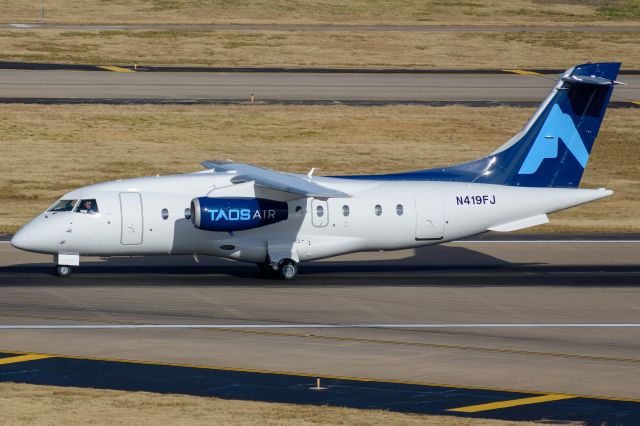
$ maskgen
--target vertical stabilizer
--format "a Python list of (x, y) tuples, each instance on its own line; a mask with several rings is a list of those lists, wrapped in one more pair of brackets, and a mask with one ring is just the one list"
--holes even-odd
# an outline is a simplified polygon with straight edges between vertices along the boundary
[(564, 73), (548, 97), (522, 131), (507, 144), (490, 156), (496, 158), (495, 162), (500, 168), (495, 170), (496, 179), (507, 185), (541, 187), (578, 187), (609, 102), (621, 63), (580, 64)]
[(575, 66), (562, 74), (551, 92), (522, 130), (492, 154), (477, 160), (449, 167), (384, 175), (350, 176), (357, 179), (453, 181), (531, 187), (578, 187), (609, 102), (621, 63), (594, 63)]

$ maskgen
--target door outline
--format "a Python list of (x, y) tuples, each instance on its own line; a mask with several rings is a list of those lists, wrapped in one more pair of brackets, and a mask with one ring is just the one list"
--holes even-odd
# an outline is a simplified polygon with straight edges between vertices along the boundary
[[(139, 192), (123, 192), (119, 194), (120, 201), (121, 221), (121, 245), (143, 245), (144, 227), (144, 216), (141, 195)], [(136, 242), (124, 242), (129, 240), (125, 238), (128, 235), (125, 230), (131, 229), (133, 231), (129, 234), (136, 234), (136, 229), (135, 228), (138, 224), (135, 222), (130, 225), (125, 224), (130, 221), (125, 222), (124, 208), (126, 204), (127, 207), (136, 207), (136, 200), (139, 207), (139, 233), (137, 232), (140, 235)], [(126, 200), (130, 195), (135, 195), (135, 199)]]
[[(415, 197), (415, 241), (436, 241), (444, 239), (445, 225), (444, 201), (442, 195), (438, 195), (428, 198)], [(426, 227), (426, 223), (431, 223), (430, 227)]]
[[(314, 199), (313, 198), (311, 202), (311, 211), (312, 225), (319, 228), (326, 227), (329, 222), (329, 215), (328, 200)], [(318, 216), (316, 210), (319, 205), (323, 208), (324, 212), (323, 216), (321, 217)]]

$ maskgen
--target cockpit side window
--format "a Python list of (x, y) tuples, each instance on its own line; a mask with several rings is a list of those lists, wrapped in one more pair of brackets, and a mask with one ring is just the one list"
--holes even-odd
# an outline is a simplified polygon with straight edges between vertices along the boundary
[(46, 211), (50, 212), (59, 212), (72, 211), (78, 200), (60, 200), (57, 202), (51, 207)]
[(95, 199), (82, 199), (84, 200), (80, 200), (80, 202), (74, 211), (81, 213), (90, 214), (95, 214), (99, 212), (97, 203)]

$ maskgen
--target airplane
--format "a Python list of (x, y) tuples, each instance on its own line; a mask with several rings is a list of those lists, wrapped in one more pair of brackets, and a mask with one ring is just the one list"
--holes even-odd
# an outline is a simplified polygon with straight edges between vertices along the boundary
[(79, 265), (81, 256), (190, 255), (208, 255), (256, 264), (266, 274), (289, 281), (297, 276), (299, 263), (353, 252), (397, 250), (444, 243), (491, 231), (508, 232), (548, 223), (548, 214), (610, 196), (614, 192), (607, 189), (582, 189), (578, 187), (611, 96), (621, 63), (579, 64), (562, 73), (550, 93), (522, 130), (494, 152), (477, 160), (448, 167), (387, 174), (348, 176), (313, 176), (313, 168), (307, 175), (279, 172), (252, 165), (225, 161), (204, 161), (205, 170), (187, 174), (137, 178), (95, 184), (71, 191), (21, 228), (10, 241), (17, 249), (54, 255), (57, 276), (66, 277)]

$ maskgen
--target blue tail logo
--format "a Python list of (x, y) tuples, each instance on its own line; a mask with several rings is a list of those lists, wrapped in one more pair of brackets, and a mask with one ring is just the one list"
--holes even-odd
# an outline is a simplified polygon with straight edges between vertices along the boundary
[(562, 112), (558, 104), (554, 104), (535, 141), (525, 159), (518, 173), (519, 174), (535, 174), (544, 159), (552, 159), (557, 158), (559, 141), (562, 141), (584, 170), (588, 160), (589, 154), (581, 137), (570, 115)]
[(487, 156), (476, 160), (443, 168), (420, 170), (382, 175), (348, 176), (352, 179), (397, 180), (420, 180), (465, 182), (527, 187), (551, 187), (574, 188), (578, 187), (607, 108), (621, 66), (619, 62), (605, 63), (590, 63), (577, 65), (563, 73), (549, 95), (523, 129), (506, 144)]

